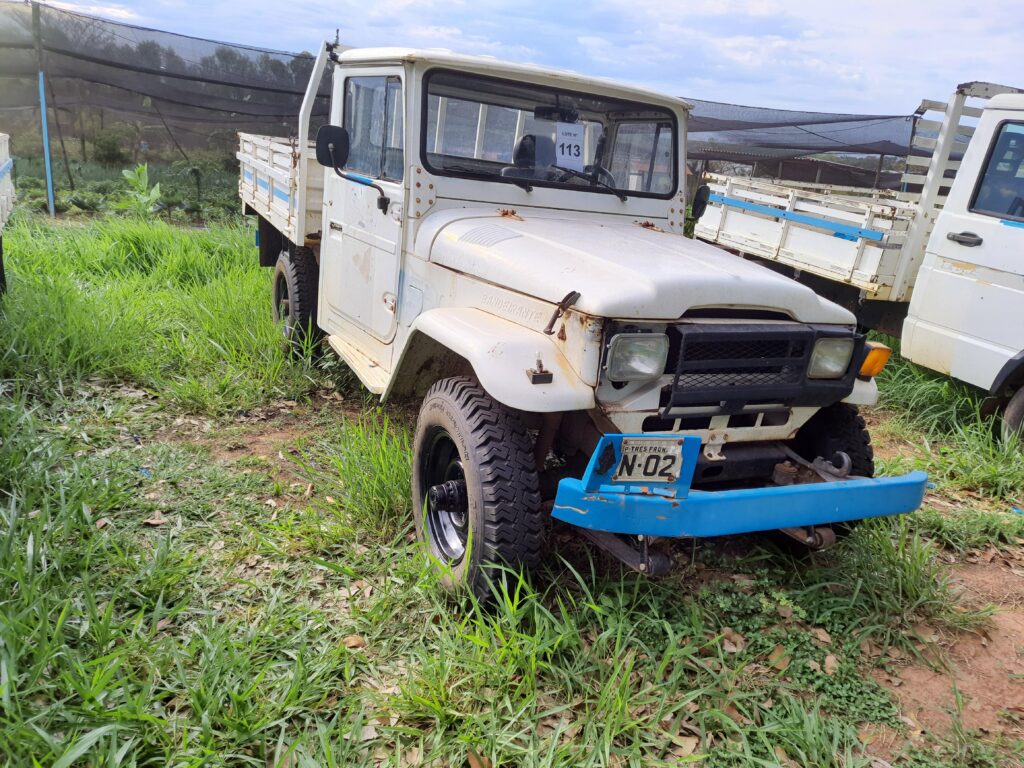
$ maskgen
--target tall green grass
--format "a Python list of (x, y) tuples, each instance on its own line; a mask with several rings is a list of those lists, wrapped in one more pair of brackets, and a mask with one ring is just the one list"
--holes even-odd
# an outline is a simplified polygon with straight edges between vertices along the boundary
[(984, 393), (948, 377), (924, 369), (896, 355), (879, 377), (880, 407), (897, 417), (896, 429), (919, 446), (921, 456), (914, 458), (898, 458), (886, 468), (892, 471), (901, 471), (911, 465), (925, 469), (940, 487), (952, 490), (971, 490), (992, 498), (1020, 504), (1024, 501), (1024, 444), (1020, 440), (1002, 438), (998, 417), (989, 415), (983, 408)]
[(202, 231), (177, 228), (155, 221), (106, 218), (79, 225), (55, 225), (40, 218), (20, 215), (4, 231), (10, 291), (0, 304), (0, 377), (37, 380), (45, 384), (89, 377), (130, 380), (187, 409), (210, 412), (248, 407), (267, 398), (297, 395), (310, 386), (311, 368), (288, 364), (269, 310), (269, 276), (256, 263), (252, 229), (242, 224), (218, 224)]
[(883, 341), (894, 349), (893, 357), (877, 380), (880, 393), (880, 406), (900, 415), (928, 434), (932, 435), (950, 433), (962, 425), (982, 421), (981, 410), (982, 393), (952, 378), (922, 368), (899, 356), (899, 340), (884, 336)]

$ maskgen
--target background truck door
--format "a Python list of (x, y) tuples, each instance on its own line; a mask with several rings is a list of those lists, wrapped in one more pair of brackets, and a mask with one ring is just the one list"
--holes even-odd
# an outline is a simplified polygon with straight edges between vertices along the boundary
[(321, 256), (321, 325), (330, 333), (345, 333), (346, 320), (384, 343), (390, 341), (396, 329), (396, 309), (402, 243), (404, 106), (401, 80), (398, 73), (360, 70), (358, 75), (345, 75), (340, 87), (341, 99), (336, 98), (332, 110), (332, 123), (343, 125), (349, 132), (350, 152), (344, 170), (372, 179), (390, 200), (386, 214), (378, 208), (379, 191), (327, 172), (325, 184), (325, 223)]
[(1007, 360), (1024, 349), (1024, 95), (995, 96), (981, 118), (944, 207), (938, 217), (927, 248), (903, 330), (903, 354), (911, 360), (986, 389)]

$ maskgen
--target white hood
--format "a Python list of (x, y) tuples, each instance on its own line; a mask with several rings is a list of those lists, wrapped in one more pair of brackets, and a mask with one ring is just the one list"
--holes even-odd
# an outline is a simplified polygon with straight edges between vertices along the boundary
[(853, 325), (856, 319), (848, 311), (817, 296), (813, 291), (768, 269), (703, 242), (643, 227), (634, 222), (560, 216), (557, 212), (523, 211), (520, 218), (498, 215), (492, 210), (461, 209), (438, 212), (426, 219), (417, 237), (417, 250), (422, 255), (428, 246), (430, 261), (542, 300), (557, 302), (573, 289), (582, 295), (574, 307), (584, 313), (600, 317), (674, 320), (692, 308), (719, 307), (781, 311), (799, 322)]

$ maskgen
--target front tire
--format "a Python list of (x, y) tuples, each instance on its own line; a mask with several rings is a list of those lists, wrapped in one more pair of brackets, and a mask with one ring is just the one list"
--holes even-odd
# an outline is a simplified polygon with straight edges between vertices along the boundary
[(862, 477), (874, 477), (874, 457), (871, 439), (864, 420), (855, 406), (844, 403), (837, 403), (821, 409), (800, 429), (794, 444), (794, 450), (810, 462), (821, 456), (838, 466), (834, 458), (838, 452), (845, 452), (852, 461), (850, 474)]
[(529, 568), (539, 564), (544, 540), (544, 526), (532, 440), (517, 413), (492, 399), (476, 381), (466, 376), (440, 380), (428, 392), (421, 407), (413, 444), (412, 499), (416, 532), (439, 571), (442, 583), (449, 591), (469, 590), (480, 599), (489, 598), (491, 581), (499, 570), (494, 567)]
[(292, 248), (281, 252), (274, 270), (272, 294), (273, 318), (281, 326), (286, 348), (292, 354), (299, 356), (320, 341), (322, 333), (316, 324), (318, 289), (318, 266), (313, 252), (307, 248)]
[(1009, 442), (1015, 439), (1020, 440), (1024, 445), (1024, 387), (1021, 387), (1009, 400), (1001, 416), (1001, 433), (1004, 440)]
[[(818, 411), (800, 430), (794, 443), (794, 450), (807, 460), (813, 462), (816, 457), (823, 457), (838, 467), (840, 463), (836, 456), (839, 451), (847, 454), (851, 461), (850, 475), (869, 478), (874, 476), (874, 454), (869, 431), (856, 406), (844, 403), (836, 403)], [(861, 520), (856, 519), (832, 524), (832, 529), (838, 538), (847, 537)], [(791, 552), (794, 544), (793, 539), (786, 539), (785, 548)]]

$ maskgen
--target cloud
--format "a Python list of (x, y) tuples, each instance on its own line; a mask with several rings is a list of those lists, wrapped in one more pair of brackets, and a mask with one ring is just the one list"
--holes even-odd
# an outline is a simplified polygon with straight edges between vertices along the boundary
[(61, 9), (89, 15), (100, 16), (120, 21), (133, 21), (139, 18), (138, 14), (134, 11), (121, 5), (108, 5), (62, 1), (53, 1), (46, 4)]
[(1021, 86), (1023, 20), (1016, 4), (1004, 0), (967, 4), (959, 0), (863, 0), (856, 4), (800, 0), (597, 0), (587, 3), (563, 4), (542, 0), (518, 0), (514, 5), (496, 0), (393, 0), (386, 4), (354, 0), (315, 0), (284, 6), (277, 0), (247, 0), (246, 4), (189, 0), (122, 0), (118, 5), (94, 6), (103, 15), (136, 14), (143, 24), (184, 33), (287, 50), (313, 50), (339, 26), (342, 41), (348, 45), (437, 47), (545, 65), (624, 81), (687, 97), (776, 107), (881, 114), (907, 114), (924, 98), (944, 99), (958, 83), (981, 79)]

